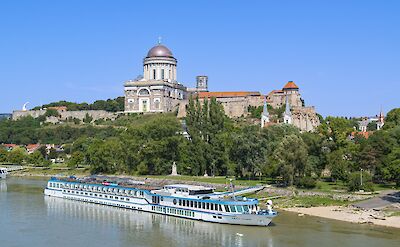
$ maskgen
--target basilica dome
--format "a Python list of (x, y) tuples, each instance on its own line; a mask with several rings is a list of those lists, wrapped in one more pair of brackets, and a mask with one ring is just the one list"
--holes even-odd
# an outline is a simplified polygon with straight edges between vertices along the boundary
[(172, 53), (166, 46), (159, 44), (150, 49), (147, 55), (147, 57), (173, 57)]

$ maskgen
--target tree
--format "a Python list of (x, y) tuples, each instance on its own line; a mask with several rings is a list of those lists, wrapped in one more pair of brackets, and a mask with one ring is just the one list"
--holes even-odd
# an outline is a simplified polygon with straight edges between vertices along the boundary
[(347, 137), (348, 137), (350, 133), (354, 131), (354, 128), (356, 123), (354, 121), (339, 117), (327, 117), (325, 121), (318, 128), (318, 132), (325, 136), (326, 138), (332, 140), (335, 144), (337, 149), (338, 148), (345, 147), (348, 143)]
[(97, 140), (90, 145), (85, 156), (88, 164), (93, 174), (102, 173), (107, 173), (111, 174), (117, 172), (119, 167), (123, 161), (122, 143), (116, 138), (112, 138), (105, 141)]
[(22, 164), (24, 160), (26, 155), (25, 156), (25, 151), (21, 148), (14, 148), (10, 153), (9, 151), (7, 158), (8, 162), (15, 164)]
[(256, 170), (262, 170), (257, 166), (266, 162), (266, 150), (264, 145), (262, 145), (263, 140), (260, 137), (259, 126), (250, 126), (245, 128), (244, 128), (242, 132), (234, 133), (232, 135), (232, 146), (230, 150), (230, 160), (237, 164), (235, 173), (240, 177), (248, 175), (253, 177)]
[(0, 147), (0, 162), (6, 162), (7, 160), (7, 156), (8, 152), (1, 146)]
[(327, 155), (327, 164), (330, 169), (331, 173), (331, 177), (336, 181), (338, 180), (345, 181), (347, 180), (350, 163), (346, 158), (343, 149), (339, 149), (332, 152)]
[(28, 162), (36, 166), (44, 166), (45, 162), (45, 159), (41, 152), (38, 149), (28, 156)]
[(82, 165), (84, 165), (84, 153), (81, 152), (81, 151), (77, 151), (73, 153), (72, 154), (70, 158), (67, 163), (68, 167), (72, 168), (76, 168)]
[(386, 116), (385, 121), (384, 129), (388, 129), (393, 128), (400, 125), (400, 108), (395, 108), (388, 112)]
[(91, 117), (88, 113), (86, 113), (85, 118), (83, 120), (84, 123), (91, 123), (93, 119), (92, 115)]
[(367, 131), (376, 131), (377, 129), (377, 123), (375, 122), (372, 122), (368, 123), (367, 127)]
[(361, 172), (354, 172), (350, 174), (347, 182), (347, 186), (349, 191), (357, 191), (361, 190), (368, 191), (373, 191), (374, 189), (373, 187), (371, 175), (367, 172), (359, 171)]
[(284, 181), (286, 185), (292, 185), (295, 179), (296, 178), (300, 178), (305, 176), (306, 166), (308, 157), (306, 144), (304, 142), (299, 136), (292, 134), (284, 137), (277, 147), (275, 151), (275, 158), (279, 166), (278, 170)]
[(397, 147), (393, 149), (393, 150), (388, 156), (388, 167), (387, 165), (384, 169), (384, 172), (385, 178), (391, 181), (394, 181), (399, 188), (400, 186), (400, 147)]

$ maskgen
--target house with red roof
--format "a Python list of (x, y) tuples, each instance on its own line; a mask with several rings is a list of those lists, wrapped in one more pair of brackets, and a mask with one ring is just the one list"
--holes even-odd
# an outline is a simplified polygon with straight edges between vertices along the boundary
[(25, 146), (26, 150), (27, 150), (28, 154), (32, 154), (33, 153), (41, 147), (41, 144), (29, 144)]

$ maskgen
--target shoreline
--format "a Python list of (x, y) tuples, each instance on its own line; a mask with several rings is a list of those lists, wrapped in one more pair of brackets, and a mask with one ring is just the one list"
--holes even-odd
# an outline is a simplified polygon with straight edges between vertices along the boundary
[(304, 217), (305, 215), (312, 216), (329, 219), (343, 221), (352, 223), (363, 224), (370, 224), (380, 226), (391, 227), (400, 229), (400, 216), (388, 216), (384, 215), (382, 211), (369, 210), (365, 210), (350, 206), (318, 206), (320, 207), (298, 208), (280, 208), (280, 210), (290, 212), (297, 213), (299, 217)]

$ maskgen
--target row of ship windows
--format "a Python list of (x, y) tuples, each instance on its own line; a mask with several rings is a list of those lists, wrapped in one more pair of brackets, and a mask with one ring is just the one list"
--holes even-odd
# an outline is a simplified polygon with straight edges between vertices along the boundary
[(190, 211), (186, 210), (177, 209), (173, 208), (169, 208), (157, 206), (152, 206), (152, 210), (155, 211), (163, 213), (166, 213), (180, 215), (184, 216), (195, 217), (195, 212)]
[[(212, 203), (199, 202), (190, 200), (185, 200), (179, 199), (178, 203), (180, 207), (181, 206), (195, 208), (211, 210), (219, 211), (223, 211), (221, 205)], [(176, 200), (174, 198), (174, 204), (176, 204)]]
[[(191, 200), (183, 200), (179, 199), (178, 203), (180, 207), (181, 206), (203, 209), (218, 211), (223, 211), (222, 206), (219, 204), (210, 203), (193, 201)], [(236, 212), (243, 213), (241, 212), (249, 213), (249, 206), (247, 205), (224, 205), (225, 212)], [(250, 205), (250, 210), (256, 209), (256, 206)], [(176, 204), (176, 199), (173, 200), (174, 204)]]
[(77, 191), (63, 190), (64, 193), (75, 194), (80, 195), (93, 196), (101, 198), (111, 199), (125, 201), (130, 201), (130, 199), (129, 198), (117, 197), (118, 196), (104, 195), (95, 193), (81, 192)]
[(64, 186), (63, 184), (50, 182), (48, 185), (49, 188), (68, 188), (75, 189), (86, 190), (94, 192), (98, 191), (99, 192), (106, 192), (124, 194), (134, 196), (144, 196), (144, 192), (142, 191), (131, 190), (114, 188), (109, 187), (105, 186), (81, 185), (83, 184), (80, 185), (76, 184), (77, 185), (70, 184), (72, 185), (67, 184)]

